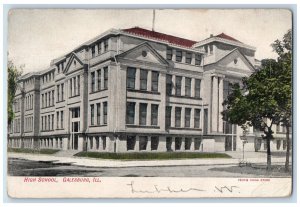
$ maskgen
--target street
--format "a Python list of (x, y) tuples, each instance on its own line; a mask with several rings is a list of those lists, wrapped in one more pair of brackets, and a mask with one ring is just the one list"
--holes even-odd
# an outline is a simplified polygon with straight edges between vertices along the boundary
[(55, 163), (52, 161), (34, 161), (17, 158), (8, 158), (8, 174), (12, 176), (69, 176), (92, 177), (288, 177), (291, 175), (284, 172), (284, 164), (273, 164), (273, 170), (270, 172), (266, 172), (265, 165), (259, 164), (250, 166), (239, 167), (241, 166), (230, 164), (215, 164), (191, 166), (180, 166), (138, 167), (123, 167), (119, 168), (107, 167), (92, 167), (73, 165), (70, 163)]

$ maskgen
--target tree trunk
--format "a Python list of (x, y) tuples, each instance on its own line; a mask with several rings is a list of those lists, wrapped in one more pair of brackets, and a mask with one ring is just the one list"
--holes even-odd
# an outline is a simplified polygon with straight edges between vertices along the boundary
[(271, 169), (271, 156), (270, 141), (271, 137), (268, 133), (266, 137), (267, 145), (267, 171), (270, 171)]
[(287, 142), (286, 155), (285, 168), (285, 172), (289, 172), (289, 164), (290, 150), (290, 146), (289, 131), (289, 125), (286, 125), (286, 144)]

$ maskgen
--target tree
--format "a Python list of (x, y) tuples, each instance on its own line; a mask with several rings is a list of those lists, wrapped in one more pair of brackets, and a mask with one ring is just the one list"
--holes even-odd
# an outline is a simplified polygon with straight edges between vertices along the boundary
[(11, 123), (14, 118), (13, 106), (15, 94), (18, 86), (17, 85), (17, 81), (18, 79), (22, 74), (23, 67), (17, 68), (11, 60), (9, 60), (8, 63), (8, 104), (7, 108), (8, 112), (8, 125), (9, 127)]
[(283, 37), (283, 41), (277, 40), (271, 45), (273, 49), (279, 56), (277, 60), (281, 72), (278, 76), (278, 84), (280, 85), (280, 89), (277, 94), (278, 97), (276, 98), (278, 101), (281, 113), (280, 121), (286, 128), (286, 140), (287, 144), (286, 153), (285, 172), (289, 171), (290, 144), (290, 137), (289, 139), (290, 132), (290, 128), (292, 125), (292, 32), (290, 29)]
[[(272, 125), (282, 122), (286, 126), (290, 126), (291, 114), (291, 53), (285, 52), (291, 50), (291, 39), (289, 39), (289, 35), (285, 35), (283, 41), (276, 40), (272, 45), (274, 50), (279, 54), (278, 60), (266, 59), (262, 61), (262, 69), (254, 73), (248, 78), (243, 78), (241, 86), (238, 84), (233, 85), (232, 92), (224, 102), (226, 109), (222, 112), (224, 120), (228, 121), (233, 124), (237, 124), (240, 126), (247, 124), (256, 128), (261, 129), (264, 133), (263, 139), (266, 139), (267, 145), (267, 169), (271, 170), (271, 153), (270, 142), (273, 137)], [(287, 130), (287, 140), (289, 140), (289, 130)]]

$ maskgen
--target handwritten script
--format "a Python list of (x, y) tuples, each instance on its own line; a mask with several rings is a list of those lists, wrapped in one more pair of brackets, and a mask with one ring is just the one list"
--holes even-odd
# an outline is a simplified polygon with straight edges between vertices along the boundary
[[(203, 192), (205, 191), (209, 191), (211, 190), (206, 190), (204, 189), (191, 187), (189, 188), (175, 188), (171, 186), (159, 187), (160, 186), (155, 184), (148, 187), (146, 188), (148, 189), (142, 188), (138, 188), (133, 181), (126, 185), (129, 186), (132, 194), (136, 193), (151, 194), (158, 193), (158, 194), (163, 192), (172, 193), (185, 193), (193, 191)], [(235, 189), (240, 188), (237, 186), (215, 186), (213, 192), (222, 193), (222, 194), (226, 192), (229, 193), (233, 193)]]

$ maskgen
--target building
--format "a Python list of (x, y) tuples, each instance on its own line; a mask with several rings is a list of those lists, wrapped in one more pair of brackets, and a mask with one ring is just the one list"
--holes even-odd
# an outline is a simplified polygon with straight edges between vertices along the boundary
[[(239, 41), (223, 33), (198, 42), (136, 27), (122, 30), (112, 29), (81, 45), (63, 56), (51, 61), (50, 67), (43, 71), (26, 74), (19, 79), (19, 87), (16, 93), (14, 107), (15, 116), (10, 131), (8, 143), (9, 147), (40, 148), (56, 148), (64, 150), (78, 150), (114, 152), (151, 151), (155, 152), (172, 151), (188, 151), (213, 152), (243, 150), (243, 141), (246, 137), (248, 143), (244, 145), (246, 151), (265, 150), (266, 146), (261, 139), (260, 133), (250, 128), (249, 132), (244, 136), (241, 128), (223, 121), (221, 113), (223, 109), (222, 103), (230, 91), (229, 83), (240, 82), (242, 77), (249, 75), (258, 69), (260, 62), (255, 59), (255, 48)], [(273, 150), (284, 150), (286, 146), (284, 128), (278, 124), (272, 146)]]

